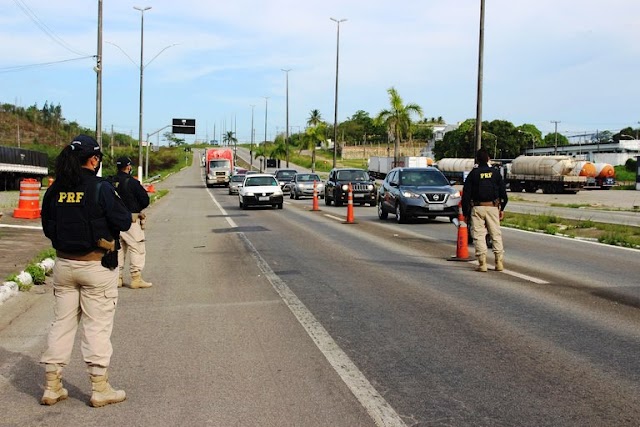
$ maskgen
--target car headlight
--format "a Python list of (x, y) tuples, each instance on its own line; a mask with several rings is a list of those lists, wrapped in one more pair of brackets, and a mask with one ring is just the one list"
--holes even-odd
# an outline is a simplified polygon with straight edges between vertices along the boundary
[(301, 183), (297, 185), (299, 186), (298, 187), (302, 189), (303, 188), (305, 188), (305, 184)]
[(373, 184), (369, 184), (368, 186), (368, 190), (371, 191), (375, 189), (373, 188), (375, 188)]
[(283, 196), (283, 192), (280, 190), (276, 190), (273, 194), (273, 196)]
[(402, 192), (402, 195), (407, 198), (414, 198), (414, 199), (422, 197), (420, 196), (422, 195), (406, 190)]
[(342, 191), (344, 191), (346, 191), (344, 192), (348, 191), (349, 186), (346, 184), (342, 185)]
[(456, 191), (452, 196), (454, 198), (460, 198), (461, 196), (460, 191)]
[(255, 196), (254, 195), (254, 193), (252, 192), (248, 192), (244, 193), (244, 196), (251, 197)]
[(279, 185), (281, 186), (285, 185), (285, 182), (283, 181), (279, 181)]

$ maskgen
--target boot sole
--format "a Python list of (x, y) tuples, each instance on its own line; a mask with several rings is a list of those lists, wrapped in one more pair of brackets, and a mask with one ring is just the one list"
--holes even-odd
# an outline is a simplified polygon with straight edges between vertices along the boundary
[(59, 402), (60, 401), (67, 399), (68, 396), (61, 396), (55, 399), (49, 398), (42, 398), (40, 403), (42, 404), (40, 405), (45, 405), (50, 406), (55, 404)]
[(99, 402), (91, 400), (90, 402), (90, 406), (95, 407), (102, 407), (111, 404), (120, 403), (126, 400), (126, 397), (121, 400), (115, 400), (99, 401)]

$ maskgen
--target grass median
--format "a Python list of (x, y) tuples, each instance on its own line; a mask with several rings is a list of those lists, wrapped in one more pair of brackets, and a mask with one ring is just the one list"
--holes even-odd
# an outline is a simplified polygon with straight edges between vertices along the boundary
[(553, 235), (560, 235), (568, 237), (593, 240), (601, 243), (638, 249), (640, 249), (640, 227), (612, 224), (602, 223), (589, 220), (574, 220), (562, 218), (555, 215), (534, 215), (506, 212), (501, 225), (508, 227), (531, 231), (541, 232)]

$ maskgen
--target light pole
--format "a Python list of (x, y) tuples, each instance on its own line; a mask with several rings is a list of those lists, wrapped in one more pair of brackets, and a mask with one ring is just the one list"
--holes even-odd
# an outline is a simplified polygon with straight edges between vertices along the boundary
[(250, 142), (251, 140), (250, 147), (250, 170), (253, 170), (253, 158), (254, 138), (255, 134), (254, 123), (254, 111), (255, 105), (250, 105), (252, 110), (251, 117), (251, 131)]
[(334, 136), (333, 159), (333, 168), (335, 168), (337, 164), (337, 140), (338, 122), (337, 124), (338, 116), (338, 83), (339, 61), (339, 51), (340, 29), (340, 23), (348, 20), (346, 19), (337, 19), (330, 17), (331, 20), (337, 23), (337, 37), (336, 60), (335, 92), (334, 117)]
[[(98, 0), (98, 29), (97, 48), (96, 65), (94, 69), (96, 73), (96, 139), (102, 151), (102, 51), (103, 45), (102, 41), (103, 31), (103, 0)], [(99, 176), (102, 176), (102, 164), (100, 167)]]
[(141, 12), (141, 31), (140, 54), (140, 74), (139, 97), (139, 151), (138, 174), (139, 181), (142, 182), (142, 167), (143, 159), (142, 148), (143, 126), (143, 76), (144, 64), (143, 60), (144, 20), (144, 12), (152, 8), (149, 6), (143, 8), (135, 6), (133, 8)]
[(482, 137), (482, 108), (483, 86), (483, 57), (484, 35), (484, 22), (485, 0), (481, 0), (479, 33), (479, 46), (478, 69), (477, 94), (476, 130), (476, 150), (481, 149)]
[(288, 78), (288, 74), (291, 69), (281, 69), (281, 71), (284, 71), (286, 75), (286, 119), (285, 142), (285, 149), (286, 167), (289, 168), (289, 91)]
[(550, 121), (550, 122), (555, 124), (555, 128), (554, 135), (555, 139), (554, 148), (554, 155), (557, 155), (557, 135), (558, 137), (557, 130), (557, 126), (560, 121), (554, 120)]
[[(268, 101), (269, 97), (263, 97), (265, 100), (265, 122), (264, 137), (263, 153), (265, 153), (266, 154), (264, 150), (265, 150), (267, 141), (267, 130), (268, 110)], [(262, 163), (264, 162), (261, 162), (260, 172), (262, 172)], [(264, 154), (263, 154), (262, 158), (266, 161)]]

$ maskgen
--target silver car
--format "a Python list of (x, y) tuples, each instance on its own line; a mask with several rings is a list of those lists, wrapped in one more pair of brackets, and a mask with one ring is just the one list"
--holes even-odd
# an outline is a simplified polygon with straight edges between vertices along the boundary
[(316, 173), (296, 173), (289, 184), (286, 184), (290, 193), (290, 198), (297, 200), (304, 196), (312, 197), (314, 190), (314, 181), (316, 186), (316, 191), (319, 198), (324, 198), (324, 184)]
[(238, 194), (239, 192), (239, 188), (241, 187), (244, 180), (245, 176), (244, 174), (236, 174), (231, 176), (229, 185), (228, 189), (228, 193), (229, 195)]

